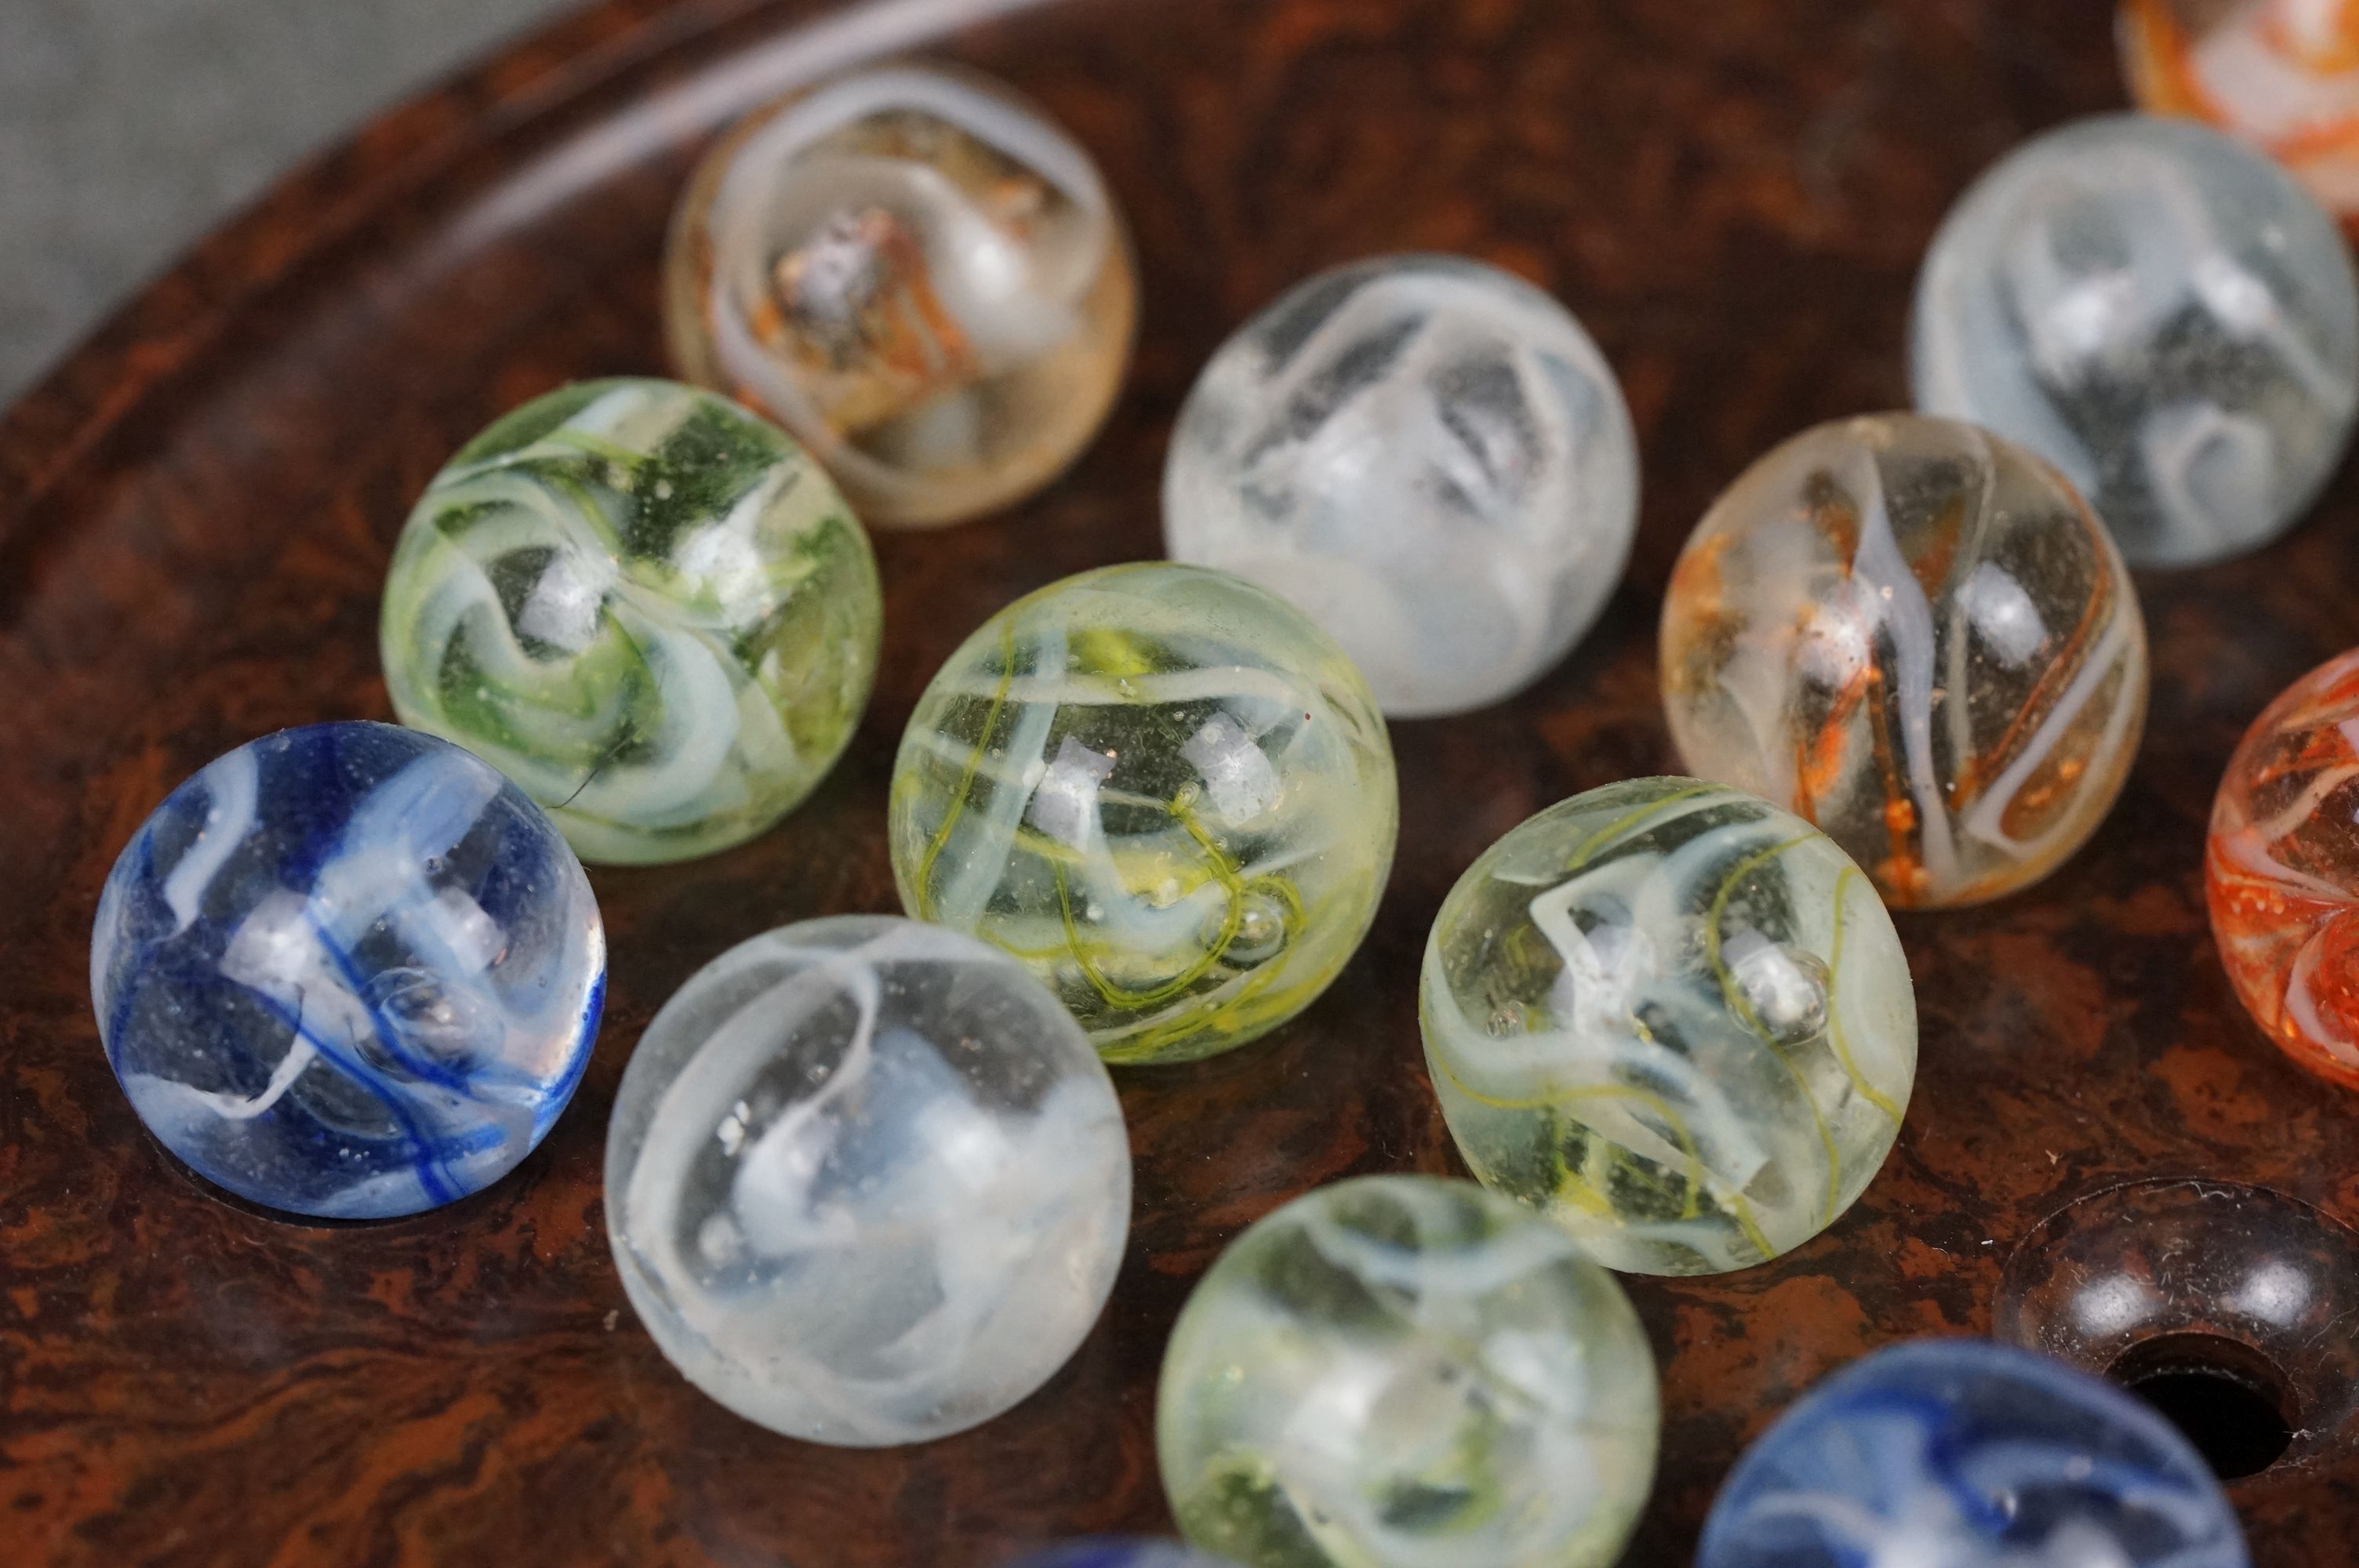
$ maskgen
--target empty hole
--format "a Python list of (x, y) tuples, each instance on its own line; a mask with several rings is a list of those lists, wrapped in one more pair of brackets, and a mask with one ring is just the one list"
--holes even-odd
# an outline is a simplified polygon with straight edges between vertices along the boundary
[(2281, 1457), (2290, 1445), (2295, 1428), (2294, 1403), (2282, 1373), (2259, 1352), (2237, 1341), (2209, 1334), (2166, 1336), (2132, 1347), (2114, 1362), (2109, 1374), (2171, 1422), (2186, 1436), (2219, 1478), (2231, 1480), (2259, 1474)]

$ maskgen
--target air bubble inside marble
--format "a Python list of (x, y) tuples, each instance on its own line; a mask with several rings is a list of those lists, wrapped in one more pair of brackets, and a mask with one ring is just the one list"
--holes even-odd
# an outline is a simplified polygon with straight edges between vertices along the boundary
[(1104, 1067), (1053, 997), (1006, 954), (956, 933), (886, 917), (841, 916), (788, 925), (740, 945), (695, 974), (655, 1017), (625, 1074), (607, 1141), (608, 1234), (631, 1303), (664, 1353), (697, 1387), (750, 1421), (807, 1441), (863, 1447), (929, 1441), (987, 1421), (1033, 1392), (1072, 1356), (1105, 1303), (1127, 1234), (1131, 1163), (1122, 1117)]

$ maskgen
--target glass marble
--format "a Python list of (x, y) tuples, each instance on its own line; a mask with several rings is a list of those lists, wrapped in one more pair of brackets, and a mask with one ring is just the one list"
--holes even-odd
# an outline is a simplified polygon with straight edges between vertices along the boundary
[(2286, 531), (2307, 509), (2341, 460), (2359, 402), (2359, 295), (2346, 245), (2332, 222), (2283, 170), (2262, 155), (2190, 121), (2126, 114), (2080, 120), (2022, 145), (1985, 173), (1953, 207), (1929, 252), (1918, 286), (1910, 346), (1916, 403), (1926, 413), (1973, 420), (2054, 462), (2093, 504), (2133, 564), (2181, 567), (2254, 550)]
[(2224, 966), (2245, 1006), (2267, 1035), (2299, 1064), (2337, 1083), (2359, 1088), (2359, 650), (2338, 656), (2295, 682), (2260, 714), (2233, 756), (2215, 796), (2206, 848), (2206, 883), (2212, 929)]
[(2125, 0), (2117, 15), (2125, 67), (2136, 101), (2148, 111), (2195, 117), (2267, 151), (2287, 166), (2322, 203), (2339, 213), (2359, 212), (2359, 6), (2347, 0)]
[(1122, 1257), (1128, 1224), (1132, 1169), (1124, 1122), (1107, 1072), (1057, 1000), (1006, 955), (961, 934), (889, 917), (843, 916), (803, 922), (748, 940), (697, 972), (655, 1016), (625, 1072), (608, 1133), (605, 1175), (607, 1232), (629, 1300), (663, 1353), (698, 1389), (748, 1420), (792, 1437), (848, 1447), (928, 1442), (989, 1420), (1034, 1392), (1071, 1357), (1101, 1313)]
[(1786, 442), (1751, 466), (1704, 515), (1676, 564), (1660, 625), (1661, 678), (1670, 730), (1690, 772), (1779, 803), (1822, 829), (1871, 875), (1890, 904), (1931, 907), (1976, 903), (2025, 887), (2053, 871), (2098, 827), (2125, 783), (2140, 738), (2149, 683), (2145, 630), (2131, 579), (2104, 527), (2056, 470), (2021, 449), (1967, 424), (1893, 414), (1822, 424)]
[(1156, 1541), (1107, 1539), (1068, 1542), (1018, 1559), (1007, 1568), (1234, 1568), (1233, 1564), (1176, 1543)]
[(1254, 1040), (1302, 1011), (1332, 982), (1367, 931), (1389, 871), (1398, 818), (1395, 771), (1385, 725), (1364, 682), (1335, 643), (1285, 601), (1233, 576), (1193, 567), (1148, 562), (1084, 573), (1042, 589), (995, 615), (954, 653), (920, 697), (901, 743), (891, 789), (888, 837), (897, 882), (910, 914), (979, 935), (1015, 954), (1056, 991), (1112, 1063), (1173, 1062), (1212, 1055)]
[(385, 593), (379, 637), (388, 693), (402, 721), (461, 743), (494, 763), (547, 808), (584, 859), (613, 863), (665, 861), (709, 853), (759, 835), (808, 796), (846, 745), (869, 696), (881, 637), (881, 591), (866, 536), (824, 473), (788, 438), (726, 401), (692, 388), (657, 380), (610, 380), (571, 385), (522, 406), (465, 446), (429, 484), (400, 535)]
[(1617, 1282), (1561, 1230), (1524, 1208), (1467, 1183), (1392, 1174), (1355, 1179), (1310, 1192), (1250, 1227), (1200, 1281), (1175, 1325), (1161, 1372), (1157, 1413), (1158, 1463), (1180, 1527), (1192, 1542), (1256, 1568), (1602, 1568), (1615, 1562), (1647, 1496), (1658, 1450), (1659, 1402), (1649, 1344)]
[(1089, 155), (1038, 109), (995, 81), (965, 70), (905, 64), (858, 71), (786, 98), (746, 119), (705, 158), (675, 213), (663, 289), (672, 357), (689, 380), (729, 393), (776, 418), (810, 444), (874, 524), (919, 526), (955, 522), (1017, 501), (1053, 479), (1087, 444), (1114, 402), (1128, 360), (1136, 307), (1136, 271), (1122, 221)]
[(1834, 1373), (1796, 1403), (1750, 1447), (1729, 1476), (1706, 1521), (1696, 1568), (2248, 1568), (2234, 1513), (2201, 1459), (2175, 1427), (2125, 1391), (2050, 1358), (1982, 1340), (1928, 1340), (1886, 1348)]
[(1234, 571), (1293, 601), (1337, 639), (1364, 674), (1384, 711), (1398, 718), (1453, 713), (1501, 700), (1556, 665), (1594, 621), (1621, 577), (1636, 524), (1639, 470), (1635, 437), (1614, 375), (1589, 335), (1552, 297), (1510, 275), (1468, 259), (1405, 254), (1344, 266), (1303, 283), (1250, 321), (1211, 361), (1181, 411), (1164, 478), (1165, 537), (1172, 558)]
[(1419, 1012), (1430, 1076), (1468, 1167), (1489, 1187), (1547, 1211), (1599, 1261), (1623, 1271), (1686, 1275), (1742, 1268), (1791, 1249), (1832, 1224), (1867, 1186), (1896, 1139), (1913, 1084), (1918, 1044), (1912, 982), (1894, 926), (1866, 876), (1821, 832), (1757, 798), (1694, 779), (1654, 778), (1615, 784), (1571, 798), (1519, 825), (1477, 860), (1446, 899), (1426, 947)]
[(572, 1095), (591, 1055), (603, 997), (606, 950), (598, 910), (582, 867), (547, 816), (492, 768), (444, 741), (387, 725), (345, 721), (280, 731), (228, 752), (175, 789), (123, 849), (102, 892), (90, 952), (92, 997), (106, 1056), (141, 1120), (168, 1150), (210, 1181), (261, 1206), (312, 1217), (375, 1220), (424, 1211), (483, 1189), (515, 1168), (543, 1139)]

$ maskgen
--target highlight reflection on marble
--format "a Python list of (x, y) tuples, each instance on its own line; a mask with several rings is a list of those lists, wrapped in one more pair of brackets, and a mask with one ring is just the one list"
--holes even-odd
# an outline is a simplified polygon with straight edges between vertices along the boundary
[(1614, 375), (1587, 332), (1555, 299), (1510, 274), (1462, 257), (1402, 254), (1341, 267), (1301, 283), (1247, 323), (1212, 358), (1190, 395), (1172, 439), (1164, 488), (1165, 535), (1172, 558), (1235, 572), (1294, 602), (1343, 645), (1388, 715), (1406, 717), (1459, 712), (1502, 699), (1554, 666), (1597, 617), (1620, 579), (1637, 516), (1636, 441)]
[(427, 1210), (483, 1188), (510, 1171), (541, 1141), (569, 1100), (589, 1059), (602, 1005), (606, 957), (599, 913), (581, 866), (548, 818), (499, 774), (462, 750), (429, 736), (376, 723), (334, 723), (281, 731), (228, 752), (174, 790), (125, 846), (103, 891), (91, 947), (92, 987), (103, 1044), (134, 1108), (162, 1143), (208, 1179), (259, 1205), (321, 1217), (379, 1218)]
[(1911, 326), (1916, 404), (1923, 412), (1969, 420), (2017, 441), (2059, 466), (2105, 521), (2127, 559), (2137, 565), (2196, 565), (2256, 549), (2293, 525), (2339, 464), (2359, 407), (2359, 295), (2347, 246), (2330, 217), (2274, 162), (2217, 133), (2188, 121), (2122, 114), (2077, 121), (2017, 146), (1959, 199), (1927, 254)]
[(1058, 993), (1110, 1062), (1186, 1061), (1237, 1047), (1295, 1016), (1332, 981), (1369, 927), (1391, 864), (1397, 818), (1394, 763), (1384, 723), (1357, 673), (1335, 643), (1284, 600), (1228, 574), (1160, 562), (1089, 571), (1043, 589), (995, 615), (951, 655), (920, 697), (903, 738), (890, 794), (890, 851), (904, 905), (912, 915), (978, 935), (1014, 954)]
[(1616, 1560), (1643, 1507), (1655, 1467), (1659, 1417), (1656, 1375), (1647, 1338), (1618, 1284), (1560, 1227), (1469, 1183), (1395, 1174), (1359, 1178), (1316, 1189), (1256, 1223), (1231, 1245), (1194, 1289), (1170, 1336), (1157, 1398), (1157, 1449), (1163, 1482), (1184, 1535), (1251, 1568), (1416, 1568), (1464, 1563), (1494, 1568), (1603, 1568)]
[(625, 1073), (608, 1134), (605, 1181), (608, 1234), (630, 1302), (665, 1355), (701, 1390), (752, 1422), (806, 1441), (864, 1447), (929, 1441), (987, 1421), (1032, 1393), (1064, 1364), (1092, 1328), (1110, 1291), (1126, 1238), (1132, 1171), (1125, 1130), (1107, 1072), (1057, 1000), (1002, 952), (957, 933), (883, 916), (838, 916), (790, 925), (745, 942), (700, 970), (655, 1016)]
[(1696, 1562), (1700, 1568), (2247, 1568), (2248, 1558), (2235, 1515), (2202, 1460), (2174, 1426), (2127, 1392), (2044, 1357), (1980, 1340), (1926, 1340), (1884, 1349), (1833, 1374), (1799, 1400), (1745, 1452), (1712, 1508)]
[(2049, 464), (1975, 427), (1922, 416), (1895, 415), (1830, 422), (1796, 436), (1756, 462), (1715, 503), (1691, 535), (1675, 568), (1661, 620), (1661, 679), (1670, 730), (1690, 772), (1782, 805), (1822, 829), (1870, 874), (1893, 906), (1947, 906), (1982, 902), (2024, 887), (2053, 871), (2095, 830), (2116, 798), (2136, 752), (2148, 690), (2146, 635), (2132, 581), (2104, 527)]
[(386, 586), (379, 637), (388, 693), (403, 722), (460, 742), (494, 763), (549, 810), (581, 855), (596, 862), (678, 860), (732, 846), (766, 830), (810, 794), (846, 745), (867, 699), (881, 637), (881, 592), (866, 537), (824, 473), (785, 435), (724, 400), (678, 384), (642, 379), (581, 383), (531, 401), (494, 424), (458, 453), (429, 485), (404, 528)]
[(1019, 500), (1061, 471), (1093, 435), (1121, 387), (1137, 306), (1135, 267), (1120, 218), (1088, 152), (1031, 103), (982, 73), (943, 66), (900, 64), (858, 70), (791, 95), (749, 116), (705, 157), (675, 214), (664, 284), (668, 339), (684, 375), (769, 414), (809, 444), (875, 524), (916, 525), (951, 523)]
[(1522, 823), (1478, 859), (1445, 901), (1427, 946), (1419, 1003), (1429, 1070), (1455, 1142), (1484, 1184), (1545, 1210), (1603, 1264), (1627, 1271), (1687, 1275), (1743, 1268), (1791, 1249), (1832, 1224), (1864, 1191), (1894, 1143), (1911, 1093), (1918, 1050), (1913, 986), (1897, 933), (1868, 880), (1822, 833), (1756, 798), (1690, 778), (1630, 780), (1581, 795)]
[(2212, 808), (2204, 864), (2212, 925), (2225, 968), (2245, 1007), (2266, 1033), (2294, 1061), (2332, 1081), (2359, 1088), (2359, 651), (2339, 655), (2293, 683), (2256, 719), (2225, 770)]

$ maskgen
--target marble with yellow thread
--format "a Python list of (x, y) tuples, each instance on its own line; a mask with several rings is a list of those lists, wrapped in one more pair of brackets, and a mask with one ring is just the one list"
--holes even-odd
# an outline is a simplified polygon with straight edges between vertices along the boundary
[(1485, 1184), (1548, 1210), (1605, 1265), (1634, 1273), (1695, 1274), (1743, 1268), (1785, 1252), (1824, 1229), (1861, 1195), (1896, 1139), (1913, 1081), (1918, 1047), (1913, 988), (1896, 931), (1872, 884), (1838, 846), (1806, 822), (1757, 798), (1701, 780), (1655, 777), (1605, 786), (1564, 802), (1522, 823), (1477, 860), (1446, 900), (1427, 946), (1419, 1001), (1427, 1059), (1447, 1120), (1470, 1167)]
[(1058, 992), (1110, 1063), (1188, 1061), (1240, 1046), (1296, 1015), (1332, 980), (1367, 930), (1390, 868), (1397, 821), (1395, 771), (1384, 723), (1360, 675), (1332, 640), (1277, 596), (1225, 573), (1162, 562), (1091, 571), (1049, 586), (999, 612), (951, 656), (918, 703), (901, 745), (891, 790), (890, 845), (897, 885), (912, 915), (977, 935), (1016, 955)]

